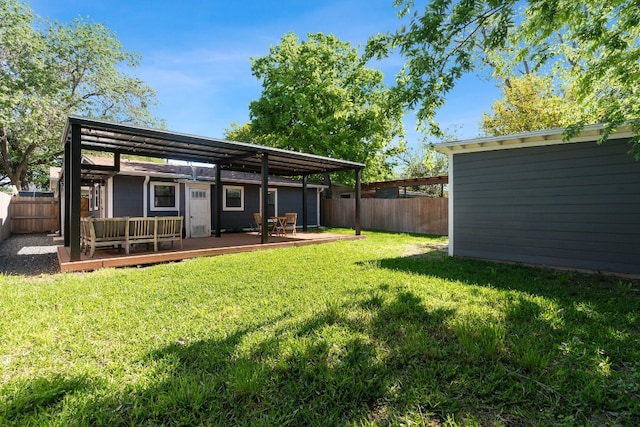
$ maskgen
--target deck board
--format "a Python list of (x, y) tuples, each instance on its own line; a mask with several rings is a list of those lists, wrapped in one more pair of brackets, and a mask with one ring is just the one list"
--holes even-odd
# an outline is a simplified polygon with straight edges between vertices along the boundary
[(80, 261), (70, 261), (69, 247), (58, 246), (58, 259), (61, 272), (88, 271), (104, 268), (122, 267), (153, 264), (205, 256), (210, 256), (296, 246), (302, 246), (334, 242), (340, 240), (356, 240), (366, 237), (353, 235), (325, 233), (307, 233), (299, 232), (294, 236), (287, 237), (279, 236), (273, 236), (269, 238), (269, 243), (261, 244), (259, 236), (254, 233), (236, 233), (224, 234), (220, 237), (211, 237), (188, 239), (183, 239), (183, 248), (176, 242), (172, 248), (170, 243), (165, 243), (160, 247), (158, 252), (153, 252), (153, 248), (148, 249), (146, 244), (135, 245), (130, 251), (130, 255), (126, 255), (123, 249), (111, 248), (103, 248), (97, 249), (93, 258), (82, 252)]

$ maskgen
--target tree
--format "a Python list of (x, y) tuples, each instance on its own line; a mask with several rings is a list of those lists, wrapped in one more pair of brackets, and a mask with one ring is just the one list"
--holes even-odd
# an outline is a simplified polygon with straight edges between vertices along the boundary
[[(443, 135), (432, 140), (432, 138), (426, 137), (416, 149), (408, 149), (403, 153), (398, 156), (400, 163), (400, 169), (398, 175), (399, 179), (409, 179), (413, 178), (442, 176), (448, 174), (448, 157), (435, 151), (434, 144), (444, 142), (450, 142), (458, 139), (454, 129), (447, 129)], [(441, 193), (441, 185), (425, 185), (423, 186), (410, 187), (416, 191), (420, 191), (434, 197), (440, 197)]]
[[(413, 0), (394, 0), (402, 18), (408, 19), (408, 23), (394, 33), (378, 35), (370, 39), (367, 47), (368, 55), (382, 57), (397, 49), (406, 59), (406, 65), (398, 75), (397, 91), (399, 99), (410, 108), (416, 108), (420, 123), (429, 123), (432, 132), (439, 133), (438, 125), (433, 120), (435, 112), (444, 102), (445, 97), (462, 75), (477, 68), (488, 53), (499, 53), (512, 48), (515, 53), (515, 61), (528, 60), (534, 71), (570, 64), (568, 77), (575, 83), (576, 99), (582, 109), (600, 112), (599, 120), (606, 125), (601, 142), (618, 126), (628, 123), (635, 130), (634, 147), (640, 155), (640, 95), (637, 83), (640, 77), (640, 15), (636, 0), (584, 1), (579, 4), (570, 0), (529, 0), (524, 3), (513, 0), (432, 0), (421, 10), (411, 11), (415, 4)], [(584, 123), (577, 122), (565, 135), (570, 138)]]
[(231, 129), (225, 129), (225, 138), (229, 140), (234, 141), (252, 143), (259, 143), (257, 136), (252, 133), (251, 126), (248, 122), (240, 125), (234, 122), (230, 123)]
[(114, 34), (102, 25), (77, 19), (68, 25), (36, 19), (31, 9), (16, 0), (0, 0), (0, 123), (0, 171), (20, 190), (40, 171), (60, 157), (62, 150), (60, 139), (67, 114), (76, 114), (122, 122), (161, 126), (161, 122), (150, 115), (149, 106), (155, 103), (155, 92), (140, 80), (119, 70), (125, 67), (135, 67), (138, 63), (138, 55), (124, 50)]
[[(448, 157), (435, 151), (431, 145), (427, 144), (422, 144), (418, 150), (417, 153), (411, 150), (407, 150), (400, 158), (402, 163), (402, 167), (399, 175), (401, 179), (406, 179), (424, 177), (431, 177), (447, 175), (448, 171)], [(422, 186), (409, 187), (412, 189), (427, 194), (432, 197), (439, 197), (441, 194), (441, 185), (424, 185)]]
[(564, 91), (555, 89), (551, 77), (543, 77), (530, 73), (519, 77), (510, 78), (503, 88), (504, 97), (494, 102), (491, 114), (483, 113), (481, 127), (485, 134), (494, 136), (564, 127), (580, 121), (588, 121), (588, 114), (582, 112), (579, 105), (569, 90)]
[[(283, 36), (279, 45), (271, 48), (267, 56), (252, 59), (252, 72), (262, 83), (262, 96), (250, 103), (251, 132), (260, 143), (281, 148), (365, 163), (366, 167), (363, 173), (363, 180), (383, 178), (390, 175), (392, 166), (387, 159), (403, 147), (404, 130), (402, 123), (402, 107), (391, 99), (391, 91), (383, 84), (383, 76), (380, 71), (366, 67), (356, 49), (332, 35), (308, 34), (308, 40), (301, 42), (295, 34), (290, 33)], [(350, 178), (342, 177), (343, 182)]]

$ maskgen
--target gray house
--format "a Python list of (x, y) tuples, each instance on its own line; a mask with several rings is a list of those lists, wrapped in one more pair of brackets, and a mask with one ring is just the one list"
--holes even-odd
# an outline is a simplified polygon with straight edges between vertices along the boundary
[[(88, 214), (94, 217), (110, 217), (183, 216), (185, 220), (185, 237), (209, 237), (216, 226), (215, 221), (215, 191), (215, 168), (208, 165), (193, 166), (185, 164), (173, 164), (121, 159), (118, 173), (94, 173), (93, 182), (84, 187), (83, 193), (88, 200)], [(221, 226), (223, 230), (249, 229), (255, 227), (253, 212), (261, 212), (261, 178), (259, 174), (222, 170), (221, 177), (223, 192)], [(287, 212), (295, 212), (302, 217), (301, 182), (270, 175), (267, 206), (267, 216), (282, 215)], [(326, 186), (309, 183), (307, 187), (308, 226), (320, 226), (320, 196)], [(100, 169), (113, 163), (113, 158), (85, 155), (82, 159), (82, 164)], [(60, 172), (60, 168), (53, 168), (51, 180), (52, 188), (56, 188)]]
[(569, 142), (562, 142), (563, 129), (559, 129), (499, 137), (481, 138), (438, 145), (436, 150), (449, 156), (449, 255), (459, 256), (633, 275), (640, 275), (640, 163), (630, 153), (630, 129), (619, 129), (602, 145), (596, 143), (602, 132), (602, 125), (591, 125)]
[[(68, 116), (62, 138), (64, 150), (62, 173), (59, 188), (61, 200), (62, 235), (71, 261), (80, 261), (82, 186), (106, 181), (120, 174), (122, 156), (137, 156), (211, 165), (215, 175), (212, 184), (198, 179), (198, 171), (186, 175), (184, 182), (160, 179), (160, 184), (151, 184), (151, 176), (143, 178), (142, 199), (135, 197), (127, 202), (134, 207), (135, 200), (143, 200), (142, 210), (149, 209), (161, 214), (165, 212), (181, 213), (183, 199), (187, 236), (206, 235), (207, 217), (201, 214), (209, 209), (215, 210), (215, 237), (221, 237), (224, 212), (249, 212), (252, 206), (245, 206), (245, 191), (226, 184), (221, 175), (223, 171), (259, 174), (260, 180), (261, 243), (268, 243), (267, 217), (270, 211), (269, 190), (272, 186), (271, 176), (301, 177), (299, 196), (302, 214), (301, 222), (303, 231), (311, 224), (308, 206), (308, 180), (310, 176), (350, 171), (354, 173), (356, 188), (354, 227), (356, 235), (360, 235), (360, 189), (361, 172), (365, 165), (361, 163), (258, 145), (112, 122), (77, 116)], [(113, 163), (106, 166), (82, 164), (83, 151), (110, 153), (113, 157)], [(121, 194), (113, 182), (113, 188), (106, 193)], [(180, 195), (181, 184), (187, 197)], [(215, 190), (214, 198), (209, 194), (213, 186)], [(213, 224), (211, 215), (207, 222), (212, 228)], [(113, 197), (111, 210), (117, 206)]]

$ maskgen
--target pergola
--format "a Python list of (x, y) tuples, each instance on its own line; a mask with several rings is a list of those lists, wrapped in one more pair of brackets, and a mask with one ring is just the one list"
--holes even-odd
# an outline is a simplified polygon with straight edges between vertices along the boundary
[[(68, 116), (62, 139), (64, 150), (63, 178), (64, 182), (64, 245), (69, 247), (71, 261), (80, 260), (80, 210), (81, 188), (83, 180), (112, 176), (120, 171), (120, 155), (132, 155), (195, 162), (215, 165), (216, 237), (221, 237), (222, 200), (223, 196), (220, 174), (221, 169), (257, 173), (261, 174), (262, 186), (262, 212), (267, 212), (269, 174), (293, 177), (302, 177), (302, 219), (303, 231), (307, 231), (307, 179), (309, 175), (353, 170), (355, 174), (356, 190), (354, 226), (356, 235), (360, 235), (360, 177), (364, 164), (247, 143), (237, 142), (122, 124), (75, 116)], [(82, 164), (82, 150), (113, 153), (114, 159), (113, 166), (105, 166)], [(261, 242), (266, 243), (268, 239), (267, 217), (263, 214)]]

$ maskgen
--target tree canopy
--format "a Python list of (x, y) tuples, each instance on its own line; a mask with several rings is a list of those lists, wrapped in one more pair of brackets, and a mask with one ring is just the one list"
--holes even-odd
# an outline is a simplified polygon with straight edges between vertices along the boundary
[(232, 121), (229, 129), (225, 129), (224, 133), (226, 139), (234, 141), (252, 143), (260, 143), (256, 135), (253, 134), (249, 123), (245, 123), (240, 125)]
[(263, 144), (286, 149), (365, 163), (363, 179), (377, 179), (387, 177), (392, 170), (387, 158), (402, 147), (404, 134), (402, 122), (403, 110), (391, 97), (391, 92), (383, 82), (383, 76), (380, 71), (367, 67), (356, 49), (332, 35), (319, 34), (308, 34), (307, 41), (300, 41), (297, 35), (290, 33), (283, 36), (279, 45), (271, 47), (268, 55), (258, 58), (252, 58), (252, 72), (262, 83), (262, 96), (250, 103), (251, 133)]
[(6, 177), (19, 189), (35, 179), (39, 170), (48, 174), (48, 166), (61, 155), (61, 136), (67, 114), (77, 114), (120, 122), (161, 126), (162, 122), (153, 117), (148, 108), (155, 103), (155, 92), (139, 79), (120, 70), (138, 65), (139, 56), (125, 50), (112, 32), (102, 25), (77, 19), (67, 25), (37, 18), (29, 7), (17, 0), (0, 0), (0, 112), (0, 175)]
[[(433, 118), (437, 109), (443, 105), (445, 98), (462, 75), (478, 68), (492, 55), (510, 55), (516, 63), (526, 59), (535, 71), (553, 72), (556, 67), (566, 68), (569, 74), (565, 76), (575, 82), (575, 98), (581, 108), (599, 112), (598, 121), (605, 124), (604, 141), (617, 126), (628, 124), (640, 135), (640, 108), (638, 83), (640, 76), (640, 10), (636, 0), (587, 0), (577, 3), (571, 0), (531, 0), (523, 2), (512, 0), (431, 0), (422, 8), (416, 8), (414, 0), (395, 0), (400, 16), (408, 22), (392, 34), (380, 34), (371, 38), (367, 47), (368, 56), (383, 57), (397, 50), (407, 61), (397, 77), (397, 91), (399, 99), (408, 107), (416, 109), (419, 120), (437, 134), (439, 129)], [(578, 120), (567, 134), (568, 136), (585, 124)], [(640, 145), (636, 136), (634, 146), (639, 154)], [(506, 68), (497, 72), (509, 72)]]
[(589, 121), (587, 114), (583, 113), (570, 90), (563, 90), (555, 87), (550, 76), (543, 77), (530, 73), (517, 77), (510, 78), (503, 88), (503, 98), (495, 101), (491, 108), (492, 112), (483, 114), (481, 125), (483, 132), (492, 136), (504, 135), (546, 129), (565, 127), (581, 121)]

